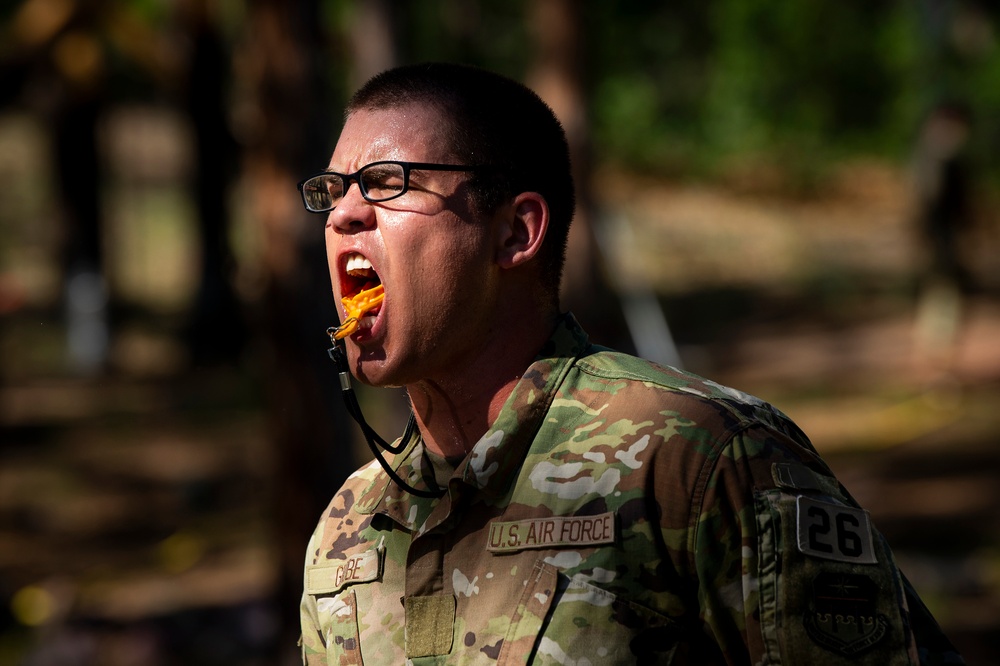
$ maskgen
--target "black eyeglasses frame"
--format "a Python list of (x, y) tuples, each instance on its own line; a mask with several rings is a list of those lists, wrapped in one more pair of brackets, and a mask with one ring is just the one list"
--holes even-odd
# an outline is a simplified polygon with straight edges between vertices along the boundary
[[(336, 205), (327, 208), (317, 209), (310, 207), (306, 198), (304, 187), (309, 181), (322, 176), (337, 176), (342, 180), (343, 190), (342, 198), (346, 196), (352, 182), (357, 182), (362, 198), (371, 203), (380, 203), (398, 198), (405, 194), (409, 189), (410, 171), (415, 170), (473, 172), (489, 168), (483, 165), (461, 165), (415, 162), (392, 160), (383, 160), (370, 163), (363, 166), (354, 173), (346, 174), (330, 171), (325, 171), (312, 175), (297, 184), (297, 188), (302, 198), (303, 204), (307, 211), (314, 213), (326, 213), (335, 209)], [(399, 165), (403, 171), (403, 183), (400, 191), (387, 197), (375, 198), (370, 196), (361, 179), (361, 175), (370, 168), (387, 164)]]

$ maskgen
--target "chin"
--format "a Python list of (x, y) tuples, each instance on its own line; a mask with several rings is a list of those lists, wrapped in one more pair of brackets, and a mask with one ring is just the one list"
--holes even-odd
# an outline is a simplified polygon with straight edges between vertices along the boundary
[(355, 376), (357, 380), (366, 385), (375, 388), (385, 389), (400, 388), (403, 384), (381, 376), (376, 373), (369, 374), (359, 369)]
[(391, 388), (403, 385), (398, 379), (398, 374), (388, 364), (385, 352), (381, 349), (374, 350), (360, 349), (349, 355), (352, 372), (357, 379), (367, 385), (379, 388)]

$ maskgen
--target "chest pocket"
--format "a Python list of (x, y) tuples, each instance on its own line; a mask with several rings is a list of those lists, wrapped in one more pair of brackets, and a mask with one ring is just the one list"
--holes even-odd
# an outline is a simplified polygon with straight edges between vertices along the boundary
[(332, 664), (353, 665), (362, 663), (357, 617), (357, 597), (351, 589), (341, 594), (331, 597), (322, 597), (316, 601), (327, 650), (327, 662)]
[(513, 616), (498, 659), (499, 664), (530, 664), (541, 665), (574, 663), (627, 664), (671, 664), (680, 638), (678, 627), (671, 619), (638, 605), (619, 598), (612, 593), (594, 585), (581, 576), (567, 576), (543, 558), (539, 558), (524, 589)]
[(306, 592), (316, 597), (316, 605), (320, 627), (326, 646), (328, 663), (345, 664), (363, 664), (361, 650), (357, 611), (357, 597), (353, 586), (379, 580), (383, 572), (383, 549), (373, 549), (338, 560), (331, 560), (306, 569)]

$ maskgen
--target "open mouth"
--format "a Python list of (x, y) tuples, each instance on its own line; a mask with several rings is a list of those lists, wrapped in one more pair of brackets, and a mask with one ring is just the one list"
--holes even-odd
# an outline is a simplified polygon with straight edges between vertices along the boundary
[(375, 287), (381, 284), (381, 280), (368, 259), (359, 253), (352, 253), (347, 256), (345, 268), (346, 276), (341, 282), (342, 297), (346, 299), (355, 297), (361, 292)]
[(346, 257), (345, 274), (341, 280), (342, 295), (341, 299), (345, 314), (342, 324), (332, 332), (334, 339), (339, 339), (353, 334), (358, 331), (372, 328), (381, 309), (384, 293), (380, 278), (374, 270), (370, 261), (358, 253), (352, 253)]

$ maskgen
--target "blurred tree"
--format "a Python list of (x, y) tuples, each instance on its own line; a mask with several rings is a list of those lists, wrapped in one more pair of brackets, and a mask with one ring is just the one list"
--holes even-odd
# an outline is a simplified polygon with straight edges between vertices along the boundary
[(21, 5), (11, 24), (12, 47), (5, 58), (7, 84), (12, 74), (24, 84), (46, 92), (33, 100), (51, 124), (53, 153), (62, 229), (61, 265), (64, 290), (69, 359), (76, 368), (85, 372), (101, 371), (107, 355), (109, 338), (102, 230), (101, 192), (103, 171), (97, 143), (97, 127), (107, 98), (108, 58), (102, 32), (106, 9), (98, 4), (64, 3), (56, 7), (47, 7), (39, 0), (29, 0)]
[(301, 588), (301, 570), (306, 542), (328, 500), (355, 466), (349, 432), (333, 368), (325, 354), (325, 329), (336, 322), (323, 242), (323, 218), (305, 213), (294, 183), (327, 162), (332, 129), (340, 124), (330, 102), (331, 86), (325, 75), (330, 70), (329, 47), (318, 0), (290, 4), (277, 0), (251, 0), (247, 5), (246, 32), (238, 54), (239, 72), (247, 97), (243, 132), (247, 196), (252, 197), (252, 214), (261, 225), (266, 290), (263, 306), (267, 386), (276, 468), (276, 527), (281, 565), (280, 614), (287, 623), (281, 643), (286, 647), (297, 633), (296, 621)]
[(3, 66), (0, 78), (0, 99), (8, 102), (18, 98), (47, 121), (51, 130), (54, 168), (59, 199), (58, 206), (62, 230), (60, 263), (67, 331), (67, 351), (71, 368), (88, 374), (103, 371), (110, 348), (109, 293), (104, 252), (103, 192), (105, 183), (104, 165), (98, 140), (100, 123), (108, 105), (113, 101), (124, 70), (138, 70), (148, 80), (162, 83), (169, 67), (151, 27), (130, 8), (99, 0), (25, 0), (11, 14), (0, 56)]
[(351, 62), (349, 88), (355, 90), (371, 77), (398, 64), (397, 29), (399, 23), (398, 8), (389, 0), (355, 0), (352, 4), (353, 16), (352, 27), (346, 31), (350, 46)]
[(200, 256), (200, 275), (185, 334), (191, 359), (195, 366), (222, 361), (232, 362), (241, 354), (247, 337), (243, 313), (232, 283), (234, 261), (229, 241), (231, 214), (229, 203), (238, 168), (237, 146), (229, 127), (228, 109), (231, 80), (229, 47), (223, 40), (216, 3), (209, 0), (185, 0), (178, 5), (178, 23), (188, 46), (181, 82), (182, 105), (194, 132), (194, 158), (191, 188), (196, 211)]
[(619, 301), (608, 278), (600, 244), (594, 230), (594, 201), (590, 185), (592, 179), (584, 51), (584, 27), (581, 4), (572, 0), (539, 0), (528, 5), (526, 17), (535, 48), (535, 55), (525, 81), (548, 103), (564, 126), (569, 144), (577, 191), (577, 210), (568, 240), (561, 298), (564, 309), (573, 311), (593, 337), (601, 343), (625, 349), (634, 349), (625, 326)]

